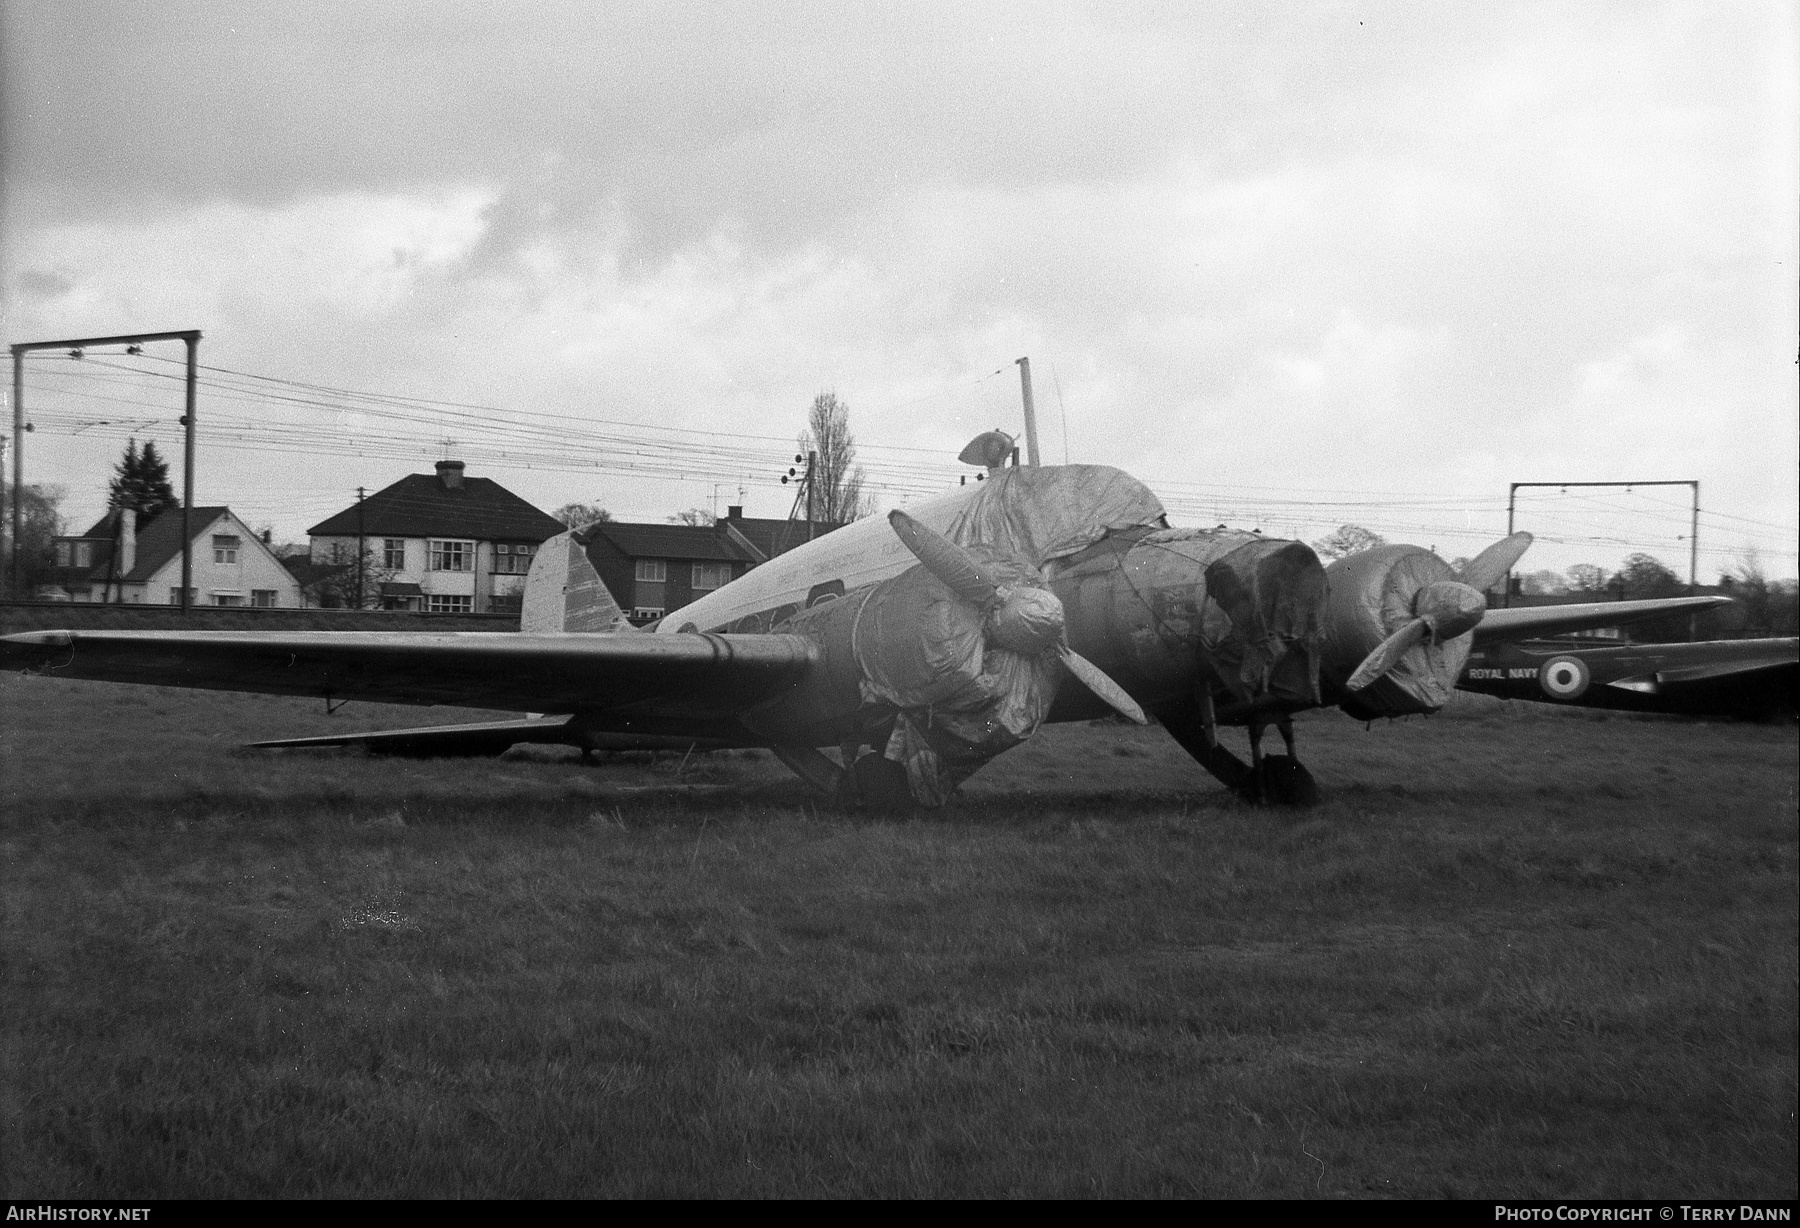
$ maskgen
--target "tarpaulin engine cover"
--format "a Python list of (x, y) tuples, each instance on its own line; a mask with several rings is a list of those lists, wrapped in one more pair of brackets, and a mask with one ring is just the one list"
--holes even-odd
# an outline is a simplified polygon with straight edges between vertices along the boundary
[[(1414, 617), (1413, 604), (1419, 592), (1433, 582), (1457, 579), (1449, 563), (1413, 545), (1379, 546), (1337, 561), (1325, 569), (1329, 585), (1326, 660), (1356, 663)], [(1411, 648), (1394, 668), (1362, 693), (1371, 703), (1359, 706), (1354, 697), (1345, 703), (1345, 710), (1358, 717), (1435, 712), (1446, 703), (1472, 646), (1473, 637), (1465, 634), (1445, 643), (1424, 643)], [(1341, 689), (1348, 674), (1331, 679)]]
[(1022, 590), (1003, 616), (1011, 625), (990, 626), (986, 613), (961, 600), (921, 566), (877, 586), (859, 613), (853, 636), (864, 701), (899, 709), (884, 755), (905, 766), (913, 798), (926, 805), (941, 805), (958, 783), (989, 759), (1031, 736), (1049, 711), (1064, 671), (1052, 648), (1062, 639), (1062, 611), (1037, 568), (1045, 562), (1081, 551), (1114, 530), (1163, 524), (1163, 506), (1147, 488), (1121, 471), (1101, 466), (1071, 466), (1049, 469), (1011, 468), (996, 473), (961, 511), (945, 535), (987, 563), (1005, 587)]

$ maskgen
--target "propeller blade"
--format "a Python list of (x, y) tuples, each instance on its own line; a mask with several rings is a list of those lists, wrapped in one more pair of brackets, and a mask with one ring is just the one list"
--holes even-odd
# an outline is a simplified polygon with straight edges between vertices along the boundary
[(1098, 697), (1129, 719), (1141, 725), (1149, 723), (1147, 717), (1141, 708), (1124, 689), (1094, 664), (1065, 646), (1059, 646), (1059, 656), (1070, 672)]
[(1507, 574), (1533, 542), (1531, 533), (1520, 531), (1488, 547), (1466, 565), (1457, 579), (1482, 593), (1486, 593), (1501, 583)]
[(1409, 650), (1430, 635), (1430, 625), (1422, 618), (1415, 618), (1393, 633), (1364, 658), (1346, 684), (1346, 689), (1352, 693), (1362, 690), (1376, 681), (1394, 667)]
[(963, 549), (897, 508), (889, 514), (890, 524), (906, 546), (932, 574), (961, 598), (980, 607), (991, 606), (999, 596), (1000, 583), (980, 562)]

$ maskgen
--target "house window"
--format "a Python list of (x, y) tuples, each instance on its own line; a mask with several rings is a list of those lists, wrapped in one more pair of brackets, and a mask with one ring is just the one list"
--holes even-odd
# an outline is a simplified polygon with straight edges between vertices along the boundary
[(522, 594), (511, 594), (509, 595), (496, 595), (491, 599), (490, 612), (513, 614), (520, 613), (522, 609)]
[(55, 543), (56, 563), (58, 567), (71, 567), (72, 552), (71, 547), (72, 543), (65, 541), (59, 541)]
[(694, 591), (718, 589), (731, 581), (730, 563), (718, 562), (696, 562), (692, 564), (691, 586)]
[(404, 570), (406, 565), (405, 554), (405, 539), (386, 538), (384, 542), (383, 557), (383, 568), (391, 570)]
[(513, 544), (501, 543), (496, 546), (495, 574), (528, 574), (531, 565), (534, 547), (527, 544)]
[(251, 605), (260, 608), (274, 608), (277, 603), (277, 590), (251, 590)]
[(646, 607), (638, 606), (632, 610), (629, 620), (636, 624), (641, 624), (656, 620), (664, 616), (665, 610), (661, 607)]
[(237, 564), (238, 554), (241, 542), (237, 535), (213, 535), (212, 542), (215, 564)]
[[(182, 604), (182, 589), (178, 586), (174, 586), (169, 589), (169, 596), (168, 600), (170, 605), (178, 606)], [(190, 604), (198, 604), (198, 588), (190, 590)]]
[(472, 613), (473, 597), (465, 595), (434, 595), (429, 596), (428, 612), (439, 613)]
[(430, 540), (430, 570), (437, 571), (463, 572), (470, 570), (474, 547), (473, 541), (439, 540)]
[(73, 544), (73, 566), (83, 568), (92, 566), (92, 543), (87, 541), (78, 541)]
[(245, 605), (244, 596), (240, 593), (214, 593), (214, 606), (227, 607), (238, 607)]
[(666, 581), (666, 574), (667, 568), (666, 561), (658, 559), (640, 559), (636, 561), (635, 579), (641, 582), (654, 583), (662, 583)]

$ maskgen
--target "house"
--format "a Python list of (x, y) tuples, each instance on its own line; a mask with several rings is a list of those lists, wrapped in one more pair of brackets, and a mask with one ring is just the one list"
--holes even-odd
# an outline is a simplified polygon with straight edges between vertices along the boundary
[(714, 526), (600, 521), (587, 528), (587, 555), (610, 592), (635, 625), (652, 622), (742, 575), (759, 561), (754, 553)]
[[(73, 601), (144, 604), (181, 604), (183, 510), (169, 508), (138, 526), (136, 510), (127, 508), (107, 513), (84, 534), (53, 539), (54, 567), (46, 596)], [(266, 537), (251, 531), (227, 506), (193, 508), (191, 515), (191, 604), (294, 608), (302, 605), (300, 586), (275, 555)]]
[(744, 517), (742, 506), (730, 505), (726, 517), (716, 522), (715, 528), (751, 555), (756, 562), (762, 562), (843, 526), (836, 523), (817, 521), (809, 525), (803, 520), (755, 518)]
[(525, 579), (538, 546), (567, 527), (492, 480), (466, 476), (463, 461), (438, 461), (435, 474), (411, 474), (308, 529), (311, 562), (317, 570), (350, 565), (350, 581), (329, 581), (337, 600), (355, 604), (360, 586), (363, 604), (382, 608), (467, 613), (518, 612)]
[(756, 565), (842, 526), (823, 522), (814, 523), (809, 534), (807, 522), (743, 517), (741, 506), (732, 505), (726, 517), (709, 526), (600, 521), (584, 529), (589, 557), (604, 583), (634, 624), (645, 625), (679, 609), (703, 594), (741, 576)]

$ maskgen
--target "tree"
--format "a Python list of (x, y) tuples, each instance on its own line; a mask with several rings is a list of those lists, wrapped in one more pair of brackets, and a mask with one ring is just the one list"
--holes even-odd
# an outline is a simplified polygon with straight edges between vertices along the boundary
[(369, 609), (382, 609), (381, 587), (394, 579), (398, 571), (383, 566), (374, 544), (365, 544), (359, 561), (352, 559), (319, 578), (307, 587), (323, 608), (360, 608)]
[(1543, 595), (1563, 594), (1569, 592), (1569, 585), (1562, 575), (1552, 570), (1541, 570), (1519, 578), (1521, 582), (1521, 591), (1526, 594)]
[(873, 499), (863, 493), (864, 470), (855, 461), (856, 451), (854, 439), (848, 427), (849, 407), (830, 391), (816, 395), (809, 412), (809, 428), (798, 437), (801, 452), (816, 452), (811, 507), (813, 521), (845, 525), (873, 511)]
[(1800, 623), (1800, 601), (1796, 601), (1797, 590), (1794, 582), (1772, 581), (1768, 579), (1758, 552), (1752, 547), (1746, 551), (1739, 562), (1722, 579), (1729, 584), (1730, 595), (1739, 603), (1744, 615), (1743, 634), (1752, 637), (1790, 637), (1796, 635), (1796, 625)]
[(1387, 543), (1384, 537), (1360, 525), (1344, 524), (1330, 534), (1312, 543), (1312, 548), (1317, 555), (1328, 562), (1350, 556)]
[(1594, 565), (1582, 563), (1571, 566), (1566, 572), (1569, 592), (1593, 594), (1605, 591), (1608, 577), (1604, 569)]
[(611, 522), (614, 518), (610, 512), (596, 505), (576, 502), (571, 502), (556, 509), (551, 515), (571, 529), (580, 530), (598, 522)]
[(710, 527), (716, 524), (718, 519), (716, 515), (704, 509), (696, 508), (691, 508), (668, 517), (669, 522), (694, 527)]
[(146, 522), (161, 512), (182, 506), (169, 481), (167, 464), (157, 451), (154, 441), (148, 441), (140, 452), (135, 440), (131, 438), (124, 456), (115, 466), (115, 476), (109, 484), (109, 506), (116, 508), (132, 508), (137, 511), (140, 523)]
[(1687, 586), (1674, 572), (1653, 556), (1643, 553), (1635, 553), (1625, 558), (1622, 569), (1613, 577), (1612, 583), (1625, 599), (1635, 600), (1677, 596), (1685, 594)]
[[(0, 554), (0, 590), (19, 598), (29, 597), (41, 583), (45, 583), (54, 564), (53, 539), (65, 532), (59, 506), (66, 492), (62, 487), (53, 485), (25, 485), (20, 491), (8, 483), (0, 507), (0, 540), (9, 548)], [(11, 538), (13, 504), (18, 497), (21, 516), (18, 560), (19, 570), (17, 589), (13, 589)]]

